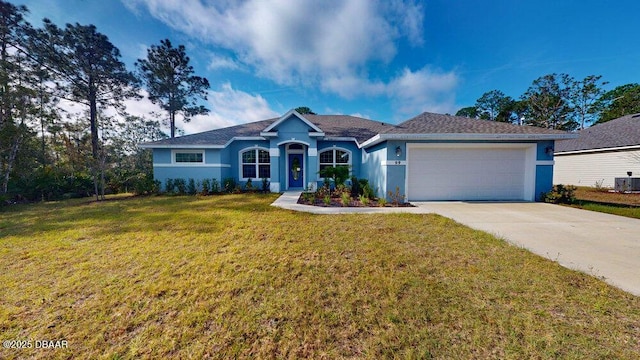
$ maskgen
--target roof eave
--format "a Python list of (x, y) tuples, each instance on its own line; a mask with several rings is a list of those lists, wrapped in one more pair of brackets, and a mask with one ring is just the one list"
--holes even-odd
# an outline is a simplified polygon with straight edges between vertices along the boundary
[(459, 141), (493, 141), (497, 140), (504, 141), (520, 141), (525, 140), (529, 141), (544, 140), (556, 140), (573, 139), (578, 137), (578, 135), (569, 133), (563, 134), (512, 134), (506, 133), (490, 134), (482, 133), (478, 134), (474, 133), (436, 133), (414, 134), (379, 134), (362, 143), (361, 148), (372, 146), (384, 141), (391, 140), (418, 141), (438, 140)]
[(558, 151), (553, 154), (557, 156), (577, 154), (593, 153), (606, 152), (611, 152), (629, 150), (640, 149), (640, 144), (638, 145), (623, 146), (615, 147), (602, 148), (584, 149), (580, 150)]
[(226, 145), (209, 145), (187, 144), (162, 144), (145, 143), (136, 145), (140, 148), (145, 149), (173, 149), (177, 148), (184, 149), (218, 149), (226, 147)]

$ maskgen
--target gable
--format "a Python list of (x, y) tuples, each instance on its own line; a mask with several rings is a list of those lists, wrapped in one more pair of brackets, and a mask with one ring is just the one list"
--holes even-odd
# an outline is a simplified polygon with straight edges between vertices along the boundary
[(298, 133), (306, 132), (310, 133), (315, 133), (319, 135), (324, 135), (322, 130), (302, 115), (294, 110), (291, 110), (267, 127), (261, 132), (261, 135), (268, 136), (279, 131)]

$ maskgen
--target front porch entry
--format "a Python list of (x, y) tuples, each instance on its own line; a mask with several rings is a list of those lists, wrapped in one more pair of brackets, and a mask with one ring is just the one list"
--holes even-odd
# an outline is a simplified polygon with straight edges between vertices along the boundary
[(286, 146), (287, 152), (287, 162), (286, 166), (287, 174), (287, 189), (303, 189), (304, 187), (306, 177), (305, 170), (305, 152), (304, 145), (296, 143), (292, 143)]

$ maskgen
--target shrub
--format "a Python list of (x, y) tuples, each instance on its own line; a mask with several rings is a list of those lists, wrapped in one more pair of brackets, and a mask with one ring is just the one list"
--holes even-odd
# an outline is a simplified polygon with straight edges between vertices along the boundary
[(597, 190), (595, 191), (604, 192), (608, 192), (609, 190), (609, 188), (604, 186), (603, 187), (604, 179), (602, 179), (595, 182), (594, 187)]
[(337, 185), (334, 191), (335, 195), (335, 196), (342, 197), (343, 194), (349, 194), (350, 192), (346, 185), (342, 184), (338, 184), (340, 185)]
[(197, 192), (197, 186), (195, 181), (193, 178), (189, 178), (187, 186), (187, 193), (191, 195), (195, 195)]
[(211, 193), (215, 194), (220, 193), (220, 184), (217, 179), (213, 178), (212, 180), (211, 178), (211, 187), (210, 189)]
[(387, 199), (384, 197), (382, 197), (378, 199), (378, 205), (381, 207), (385, 207), (387, 204)]
[(367, 183), (362, 187), (362, 195), (369, 199), (374, 199), (376, 196), (375, 192), (371, 186)]
[(345, 206), (349, 206), (350, 204), (351, 198), (349, 192), (345, 192), (347, 191), (343, 192), (342, 191), (341, 197), (342, 205)]
[(319, 171), (320, 176), (325, 178), (325, 184), (328, 178), (333, 179), (336, 185), (344, 184), (349, 177), (349, 166), (337, 166), (335, 167), (327, 167)]
[(303, 192), (302, 196), (304, 201), (310, 203), (310, 204), (314, 204), (315, 202), (315, 193), (311, 192)]
[(398, 206), (402, 203), (404, 203), (405, 196), (404, 194), (400, 194), (399, 186), (396, 186), (395, 193), (391, 191), (388, 192), (389, 197), (391, 201), (394, 206)]
[(262, 192), (266, 193), (270, 191), (269, 182), (267, 178), (262, 178)]
[(145, 174), (140, 173), (136, 176), (133, 183), (134, 187), (134, 193), (137, 195), (156, 193), (159, 191), (159, 182), (154, 180), (153, 178)]
[(175, 189), (175, 184), (173, 179), (169, 178), (167, 178), (165, 182), (165, 191), (170, 194), (174, 193)]
[(323, 199), (324, 204), (328, 206), (331, 205), (331, 199), (330, 195), (325, 195)]
[(210, 193), (211, 189), (211, 180), (204, 178), (201, 183), (202, 187), (201, 192), (202, 195), (207, 195)]
[(369, 202), (369, 198), (363, 194), (364, 195), (360, 195), (359, 198), (360, 202), (365, 206), (368, 206)]
[(252, 183), (252, 180), (249, 178), (246, 183), (245, 186), (245, 190), (249, 192), (253, 191), (254, 189), (254, 187)]
[(328, 186), (324, 186), (324, 185), (318, 189), (315, 193), (317, 199), (322, 200), (327, 196), (330, 196), (330, 190)]
[(571, 204), (575, 203), (576, 199), (575, 195), (576, 187), (572, 185), (565, 185), (559, 184), (553, 186), (552, 190), (542, 195), (542, 199), (544, 202), (558, 204)]
[(236, 182), (234, 178), (225, 178), (223, 181), (222, 187), (224, 192), (228, 193), (232, 193), (236, 188), (237, 186)]
[(357, 177), (353, 176), (351, 179), (351, 184), (352, 182), (351, 189), (351, 197), (354, 198), (358, 197), (361, 193), (360, 191), (361, 191), (359, 179)]
[(177, 193), (180, 195), (184, 195), (186, 192), (186, 183), (185, 179), (179, 178), (181, 179), (175, 179), (174, 182), (175, 188), (177, 189)]

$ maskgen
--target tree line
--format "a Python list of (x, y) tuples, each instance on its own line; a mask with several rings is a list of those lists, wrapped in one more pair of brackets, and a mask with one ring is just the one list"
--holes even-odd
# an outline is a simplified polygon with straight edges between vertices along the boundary
[(466, 107), (459, 110), (455, 115), (474, 118), (569, 131), (580, 129), (596, 124), (601, 123), (626, 115), (640, 112), (640, 85), (635, 83), (619, 86), (608, 92), (602, 88), (608, 83), (602, 80), (601, 75), (591, 75), (579, 80), (567, 74), (554, 74), (543, 75), (532, 82), (531, 86), (517, 99), (508, 96), (499, 90), (492, 90), (485, 93), (477, 100), (474, 106)]
[[(153, 190), (151, 151), (137, 148), (137, 143), (162, 139), (168, 137), (161, 129), (162, 121), (169, 125), (171, 138), (175, 136), (177, 117), (187, 122), (192, 117), (210, 111), (199, 102), (205, 100), (209, 83), (207, 79), (195, 75), (184, 46), (174, 47), (168, 38), (149, 48), (145, 59), (138, 59), (132, 72), (123, 63), (119, 49), (93, 25), (70, 24), (60, 27), (44, 18), (41, 27), (35, 27), (24, 19), (29, 9), (0, 0), (0, 204), (13, 200), (44, 200), (91, 195), (104, 200), (105, 192), (135, 191), (141, 193)], [(152, 113), (150, 118), (134, 116), (126, 112), (124, 100), (141, 100), (144, 88), (147, 98), (163, 110), (162, 114)], [(76, 105), (80, 112), (67, 111), (61, 102)]]

